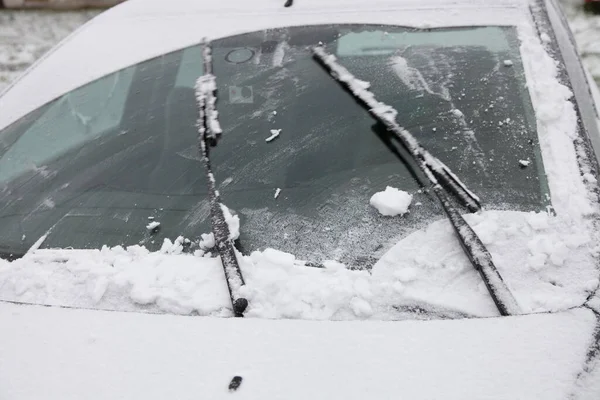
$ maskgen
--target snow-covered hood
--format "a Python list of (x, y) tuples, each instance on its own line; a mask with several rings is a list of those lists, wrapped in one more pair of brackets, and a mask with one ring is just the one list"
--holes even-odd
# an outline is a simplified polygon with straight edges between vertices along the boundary
[[(594, 365), (586, 362), (597, 320), (589, 309), (581, 309), (555, 314), (453, 321), (351, 322), (321, 322), (288, 320), (228, 319), (105, 312), (0, 304), (0, 316), (4, 329), (0, 329), (0, 397), (4, 399), (161, 399), (328, 399), (442, 399), (446, 400), (481, 399), (598, 399), (600, 376), (588, 374)], [(234, 375), (243, 378), (237, 392), (229, 392), (228, 387)]]
[(102, 14), (83, 26), (28, 70), (24, 77), (8, 88), (0, 100), (0, 130), (27, 113), (69, 91), (107, 74), (162, 54), (199, 43), (204, 37), (217, 38), (261, 29), (294, 26), (339, 23), (363, 23), (431, 27), (502, 25), (514, 25), (527, 18), (529, 0), (501, 0), (491, 3), (486, 0), (378, 0), (366, 2), (359, 0), (308, 0), (298, 1), (290, 8), (283, 7), (284, 0), (230, 0), (226, 4), (210, 0), (181, 0), (166, 2), (159, 0), (130, 0)]

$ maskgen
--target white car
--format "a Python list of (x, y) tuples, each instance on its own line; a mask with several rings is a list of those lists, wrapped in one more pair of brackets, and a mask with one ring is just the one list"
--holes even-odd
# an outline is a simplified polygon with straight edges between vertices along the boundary
[(600, 151), (597, 90), (581, 64), (560, 9), (552, 0), (261, 0), (197, 1), (130, 0), (100, 15), (67, 38), (0, 95), (0, 343), (0, 399), (506, 399), (600, 399), (600, 341), (598, 156)]

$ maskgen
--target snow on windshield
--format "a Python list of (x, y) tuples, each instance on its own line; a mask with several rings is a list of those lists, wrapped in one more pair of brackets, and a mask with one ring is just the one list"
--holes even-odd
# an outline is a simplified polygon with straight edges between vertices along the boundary
[[(569, 90), (558, 82), (555, 62), (546, 52), (530, 24), (518, 26), (524, 68), (537, 119), (537, 126), (554, 212), (483, 211), (465, 217), (489, 249), (497, 266), (524, 312), (555, 311), (579, 305), (598, 287), (598, 271), (595, 265), (598, 239), (593, 224), (597, 211), (596, 201), (590, 193), (595, 181), (591, 175), (584, 182), (573, 142), (577, 135), (577, 121)], [(403, 238), (381, 257), (370, 272), (332, 260), (323, 262), (322, 268), (308, 267), (293, 254), (269, 248), (238, 256), (247, 283), (244, 295), (250, 301), (247, 316), (270, 318), (339, 319), (396, 319), (426, 317), (494, 316), (497, 311), (476, 271), (471, 267), (446, 220), (440, 220)], [(140, 246), (106, 248), (88, 251), (50, 250), (33, 252), (12, 263), (0, 261), (0, 298), (6, 300), (102, 309), (209, 315), (229, 315), (229, 301), (220, 260), (204, 249), (193, 255), (183, 254), (185, 238), (173, 241), (165, 240), (160, 252), (151, 252)], [(410, 67), (401, 55), (396, 55), (388, 65), (405, 84), (439, 97), (453, 104), (443, 82), (428, 82), (426, 72)], [(474, 134), (460, 109), (453, 105), (453, 116), (460, 121), (464, 137), (473, 138)], [(288, 47), (281, 44), (270, 62), (280, 66)], [(471, 152), (475, 160), (481, 159), (476, 140), (472, 140)], [(512, 68), (499, 59), (498, 68)], [(205, 248), (210, 246), (210, 239), (207, 235)], [(419, 202), (410, 206), (418, 209)]]

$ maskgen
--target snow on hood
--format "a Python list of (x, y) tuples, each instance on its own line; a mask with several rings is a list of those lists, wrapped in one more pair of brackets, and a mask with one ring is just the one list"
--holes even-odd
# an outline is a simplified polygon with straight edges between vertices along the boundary
[(291, 26), (342, 23), (361, 23), (432, 27), (501, 25), (512, 25), (527, 17), (529, 0), (497, 0), (492, 4), (487, 0), (378, 0), (365, 2), (361, 0), (298, 0), (293, 7), (285, 8), (282, 0), (229, 0), (226, 4), (211, 0), (179, 0), (175, 2), (160, 0), (130, 0), (96, 17), (67, 38), (35, 64), (0, 97), (0, 130), (24, 115), (67, 92), (115, 71), (162, 54), (200, 43), (205, 36), (213, 39), (263, 29)]
[[(277, 321), (252, 319), (193, 318), (177, 316), (85, 311), (0, 304), (0, 321), (11, 329), (0, 329), (0, 375), (4, 384), (0, 386), (0, 397), (13, 400), (36, 399), (215, 399), (271, 399), (304, 400), (309, 398), (351, 400), (378, 400), (395, 398), (416, 400), (435, 399), (453, 400), (476, 399), (535, 400), (598, 399), (593, 380), (575, 383), (581, 372), (596, 320), (590, 310), (582, 309), (555, 314), (451, 321), (354, 322)], [(235, 393), (227, 391), (230, 382), (235, 375), (244, 379)]]

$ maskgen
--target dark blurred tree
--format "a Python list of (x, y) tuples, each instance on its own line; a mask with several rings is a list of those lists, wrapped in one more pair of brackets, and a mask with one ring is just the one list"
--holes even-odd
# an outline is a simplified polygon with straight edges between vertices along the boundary
[[(596, 1), (592, 2), (586, 2), (584, 6), (584, 10), (587, 12), (598, 14), (600, 13), (600, 2)], [(1, 3), (2, 0), (0, 0)]]

